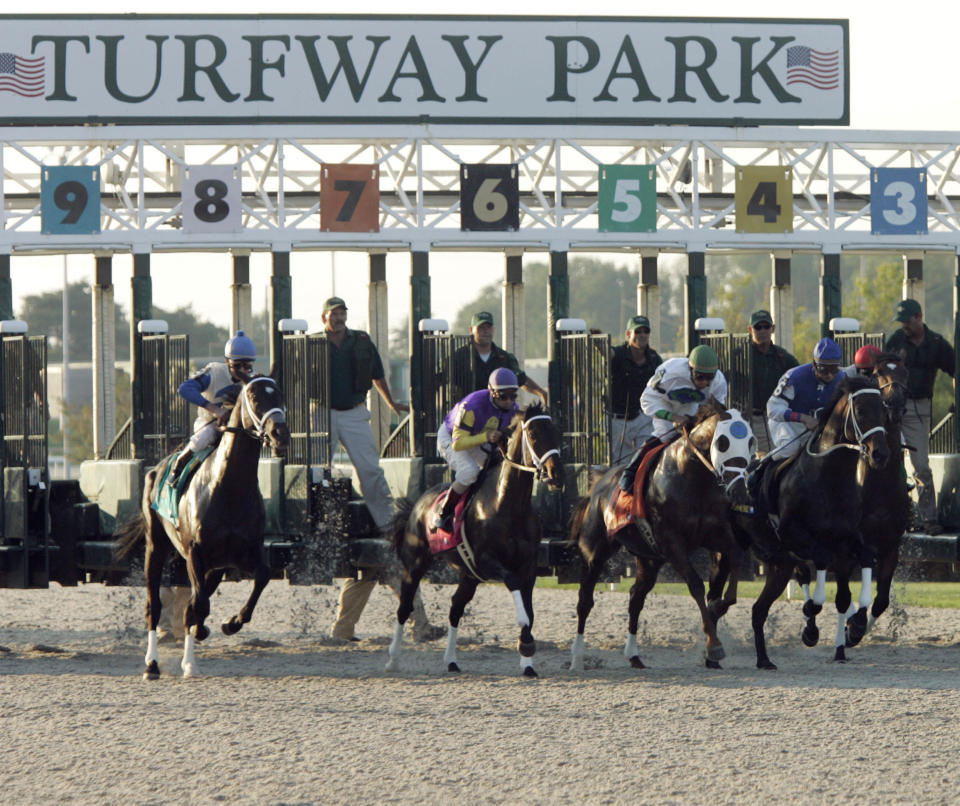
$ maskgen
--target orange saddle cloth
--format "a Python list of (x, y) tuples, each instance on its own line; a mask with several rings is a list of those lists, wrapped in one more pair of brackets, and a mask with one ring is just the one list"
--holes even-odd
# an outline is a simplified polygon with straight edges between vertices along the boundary
[(648, 451), (643, 458), (636, 474), (632, 494), (628, 494), (620, 489), (619, 485), (614, 486), (608, 505), (604, 510), (605, 525), (609, 536), (613, 536), (624, 527), (635, 524), (635, 519), (646, 518), (643, 496), (643, 489), (646, 477), (656, 458), (669, 443), (663, 443)]
[[(442, 529), (428, 530), (428, 541), (431, 553), (436, 554), (458, 546), (462, 541), (462, 524), (465, 506), (469, 500), (472, 489), (466, 492), (456, 504), (454, 514), (454, 524), (452, 533)], [(441, 507), (446, 497), (447, 490), (443, 490), (435, 499), (430, 509), (428, 522), (432, 521)]]

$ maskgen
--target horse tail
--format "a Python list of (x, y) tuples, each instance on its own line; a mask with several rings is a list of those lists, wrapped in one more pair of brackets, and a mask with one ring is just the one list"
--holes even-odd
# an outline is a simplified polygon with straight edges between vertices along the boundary
[(118, 559), (123, 559), (133, 552), (146, 537), (146, 525), (142, 514), (137, 514), (120, 525), (114, 534), (114, 556)]
[(569, 535), (567, 544), (573, 546), (578, 544), (581, 531), (589, 509), (590, 499), (589, 495), (580, 498), (574, 506), (571, 513)]
[(401, 498), (396, 503), (396, 512), (389, 527), (390, 530), (393, 535), (395, 549), (399, 557), (406, 525), (414, 506), (414, 501), (408, 498)]

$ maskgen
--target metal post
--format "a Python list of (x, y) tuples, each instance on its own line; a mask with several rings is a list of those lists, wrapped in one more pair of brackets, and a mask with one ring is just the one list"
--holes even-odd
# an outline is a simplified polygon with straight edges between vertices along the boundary
[(707, 307), (706, 294), (705, 259), (705, 252), (688, 252), (688, 272), (685, 278), (684, 293), (684, 350), (687, 355), (699, 342), (699, 338), (694, 326), (697, 319), (706, 316)]
[(250, 333), (252, 329), (253, 318), (252, 313), (252, 295), (250, 281), (250, 250), (236, 249), (231, 251), (233, 262), (233, 281), (230, 287), (231, 291), (231, 324), (230, 335), (241, 329)]
[(525, 298), (523, 280), (523, 250), (507, 250), (505, 257), (505, 276), (503, 284), (502, 305), (502, 347), (515, 354), (522, 365), (526, 355)]
[(131, 320), (130, 346), (131, 366), (131, 409), (132, 425), (131, 444), (134, 458), (141, 458), (144, 454), (144, 432), (143, 359), (141, 345), (142, 338), (137, 326), (140, 321), (152, 318), (152, 280), (150, 274), (150, 253), (135, 253), (131, 283), (131, 309), (133, 313)]
[[(386, 253), (369, 253), (368, 318), (371, 338), (381, 356), (387, 380), (392, 392), (394, 388), (390, 381), (388, 298), (386, 278)], [(390, 435), (391, 411), (376, 390), (372, 390), (368, 396), (372, 428), (379, 449)]]
[(840, 253), (823, 253), (821, 263), (819, 306), (820, 324), (820, 338), (829, 337), (829, 323), (831, 319), (842, 315), (842, 300), (840, 266)]
[(569, 288), (568, 255), (567, 251), (551, 251), (551, 257), (548, 289), (547, 334), (549, 401), (558, 401), (562, 399), (562, 380), (559, 375), (558, 335), (556, 329), (556, 321), (569, 317)]
[(14, 319), (13, 299), (11, 273), (11, 258), (10, 254), (0, 254), (0, 320), (10, 320)]
[(925, 286), (923, 276), (923, 253), (910, 253), (903, 256), (904, 273), (903, 288), (903, 299), (915, 299), (925, 312), (926, 307), (925, 300)]
[(425, 449), (424, 442), (425, 418), (424, 420), (425, 396), (422, 361), (423, 357), (423, 337), (418, 325), (421, 319), (430, 317), (431, 305), (430, 294), (429, 251), (412, 251), (411, 256), (411, 295), (409, 331), (410, 353), (410, 407), (413, 414), (411, 422), (411, 456), (424, 456)]
[(112, 253), (95, 253), (96, 268), (92, 297), (92, 308), (93, 376), (93, 423), (94, 455), (96, 459), (103, 459), (115, 433), (115, 318), (114, 289), (112, 283)]
[(791, 282), (791, 252), (775, 252), (772, 256), (772, 284), (770, 292), (770, 311), (773, 317), (776, 328), (774, 338), (775, 343), (792, 353), (794, 349), (793, 344), (793, 292)]
[(651, 325), (651, 331), (649, 343), (652, 349), (658, 349), (661, 345), (660, 291), (658, 279), (658, 260), (659, 250), (653, 249), (640, 249), (641, 265), (637, 290), (637, 309), (638, 313), (648, 318)]
[[(271, 293), (269, 326), (267, 337), (270, 347), (270, 361), (271, 367), (278, 367), (278, 374), (282, 374), (280, 367), (280, 357), (282, 353), (282, 336), (277, 327), (280, 320), (292, 317), (292, 282), (290, 274), (290, 253), (286, 251), (273, 251), (272, 255), (273, 261), (273, 272), (271, 278)], [(277, 382), (282, 385), (283, 381), (282, 377), (276, 377)]]

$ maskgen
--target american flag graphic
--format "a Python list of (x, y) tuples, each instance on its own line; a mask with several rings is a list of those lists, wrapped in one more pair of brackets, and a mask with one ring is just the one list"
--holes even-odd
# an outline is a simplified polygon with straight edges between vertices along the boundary
[(839, 87), (840, 67), (839, 50), (819, 51), (803, 45), (788, 47), (787, 52), (787, 84), (806, 84), (820, 90), (831, 90)]
[(22, 57), (8, 52), (1, 52), (0, 57), (0, 91), (6, 91), (26, 97), (39, 97), (45, 93), (45, 57), (29, 58)]

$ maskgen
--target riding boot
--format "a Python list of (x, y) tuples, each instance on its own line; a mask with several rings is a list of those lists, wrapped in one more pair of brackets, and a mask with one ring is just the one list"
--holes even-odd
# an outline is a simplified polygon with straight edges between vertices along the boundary
[(632, 494), (636, 474), (645, 455), (654, 446), (660, 443), (660, 438), (655, 436), (649, 438), (636, 452), (627, 466), (622, 472), (619, 481), (619, 485), (622, 491)]
[(194, 454), (192, 450), (188, 447), (183, 450), (178, 456), (174, 466), (169, 473), (167, 480), (167, 484), (172, 487), (176, 487), (179, 481), (179, 477), (182, 472)]
[(436, 532), (439, 528), (451, 534), (454, 527), (454, 517), (456, 505), (463, 494), (450, 488), (445, 499), (441, 509), (431, 525), (431, 530)]

